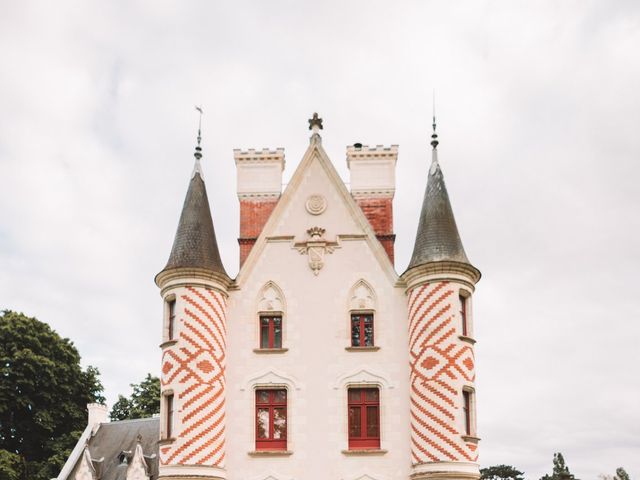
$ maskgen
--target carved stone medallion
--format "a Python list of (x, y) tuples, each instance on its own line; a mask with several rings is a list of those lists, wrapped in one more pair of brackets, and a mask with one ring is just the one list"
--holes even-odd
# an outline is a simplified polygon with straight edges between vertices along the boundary
[(307, 200), (305, 205), (306, 209), (310, 214), (315, 215), (319, 215), (323, 213), (327, 208), (327, 204), (326, 200), (323, 196), (318, 194), (310, 195)]

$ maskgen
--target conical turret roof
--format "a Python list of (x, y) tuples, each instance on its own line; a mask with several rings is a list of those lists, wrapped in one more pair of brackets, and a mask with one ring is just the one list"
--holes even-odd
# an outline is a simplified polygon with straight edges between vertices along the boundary
[(163, 271), (181, 268), (195, 268), (204, 269), (227, 276), (219, 252), (205, 184), (203, 179), (198, 157), (196, 157), (196, 164), (185, 199), (174, 241), (169, 259)]
[(445, 183), (443, 173), (437, 158), (437, 136), (434, 131), (432, 144), (433, 148), (432, 163), (429, 170), (428, 179), (423, 201), (413, 253), (407, 270), (427, 263), (449, 261), (471, 265), (464, 250), (455, 220)]

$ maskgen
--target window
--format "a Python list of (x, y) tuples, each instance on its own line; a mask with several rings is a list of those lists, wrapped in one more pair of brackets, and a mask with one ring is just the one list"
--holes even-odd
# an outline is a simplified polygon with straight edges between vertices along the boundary
[(348, 388), (348, 411), (349, 449), (375, 449), (380, 448), (380, 437), (379, 392), (378, 388)]
[(351, 314), (351, 345), (354, 347), (359, 347), (374, 346), (374, 337), (373, 314)]
[(256, 390), (256, 450), (286, 450), (287, 446), (287, 393), (285, 389), (266, 389), (264, 390)]
[(471, 435), (471, 391), (463, 390), (463, 411), (464, 419), (463, 417), (464, 423), (465, 435)]
[(282, 316), (260, 316), (260, 348), (264, 349), (273, 348), (282, 348)]
[(460, 310), (461, 324), (462, 336), (468, 336), (467, 313), (467, 297), (461, 294), (459, 296)]
[(168, 340), (173, 340), (175, 332), (175, 317), (176, 303), (175, 299), (167, 301), (168, 311)]
[(173, 432), (174, 403), (174, 394), (170, 394), (165, 396), (166, 414), (166, 438), (172, 438)]

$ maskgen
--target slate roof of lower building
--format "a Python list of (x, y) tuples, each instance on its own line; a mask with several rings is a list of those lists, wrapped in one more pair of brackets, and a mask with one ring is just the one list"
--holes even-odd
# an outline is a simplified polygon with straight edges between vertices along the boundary
[[(156, 480), (158, 476), (158, 445), (160, 422), (158, 417), (150, 418), (110, 422), (101, 424), (95, 435), (91, 436), (88, 442), (88, 447), (93, 463), (100, 480), (126, 480), (127, 467), (140, 437), (140, 442), (150, 474), (150, 480)], [(68, 479), (73, 479), (82, 459), (80, 457)]]

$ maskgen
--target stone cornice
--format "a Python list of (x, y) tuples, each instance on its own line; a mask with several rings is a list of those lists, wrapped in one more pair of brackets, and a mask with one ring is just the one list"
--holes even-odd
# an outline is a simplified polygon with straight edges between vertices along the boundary
[(241, 192), (237, 193), (238, 199), (241, 200), (249, 201), (278, 200), (282, 192), (276, 191), (271, 192), (251, 192), (253, 193)]
[(179, 286), (188, 286), (200, 285), (220, 290), (224, 295), (234, 282), (227, 276), (207, 269), (193, 268), (176, 268), (163, 271), (156, 275), (155, 280), (156, 285), (161, 289), (161, 294), (163, 297), (167, 289)]
[(258, 162), (262, 163), (270, 161), (276, 163), (281, 163), (282, 171), (285, 166), (285, 157), (284, 148), (278, 148), (274, 150), (265, 148), (261, 150), (249, 149), (244, 151), (240, 149), (233, 149), (235, 163), (237, 164), (240, 162), (244, 163), (249, 162), (253, 163)]
[(351, 195), (356, 201), (361, 200), (376, 198), (389, 198), (393, 199), (395, 194), (395, 188), (387, 188), (383, 189), (351, 189)]
[(475, 284), (481, 279), (481, 274), (479, 270), (470, 264), (451, 261), (440, 261), (436, 262), (431, 262), (411, 268), (403, 273), (401, 277), (406, 283), (407, 289), (411, 289), (427, 281), (438, 280), (452, 280), (459, 281), (467, 285), (473, 292)]

